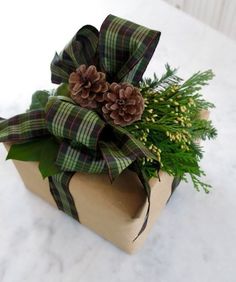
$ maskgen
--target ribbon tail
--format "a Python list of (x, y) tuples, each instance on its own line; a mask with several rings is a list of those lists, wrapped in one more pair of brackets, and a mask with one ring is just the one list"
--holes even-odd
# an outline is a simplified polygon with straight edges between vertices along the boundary
[(102, 141), (99, 142), (99, 147), (103, 156), (104, 161), (105, 160), (109, 175), (110, 181), (113, 182), (122, 172), (124, 170), (135, 160), (131, 158), (131, 157), (125, 154), (121, 149), (117, 147), (115, 143), (111, 142), (107, 143)]
[(133, 167), (135, 170), (140, 180), (143, 185), (147, 197), (148, 205), (144, 220), (143, 224), (140, 230), (137, 235), (133, 240), (133, 242), (137, 240), (138, 238), (143, 232), (146, 228), (148, 221), (150, 211), (150, 207), (151, 201), (150, 203), (151, 190), (148, 179), (147, 178), (144, 172), (137, 162), (135, 162), (134, 164), (133, 162)]
[(106, 133), (111, 135), (113, 140), (109, 142), (101, 141), (98, 142), (100, 150), (106, 163), (111, 181), (111, 182), (136, 160), (139, 160), (145, 157), (150, 158), (156, 160), (156, 156), (138, 140), (128, 133), (128, 131), (123, 128), (119, 127), (112, 127), (110, 133)]
[(172, 196), (179, 184), (180, 184), (181, 180), (179, 177), (175, 177), (172, 183), (171, 190), (171, 194), (167, 202), (167, 205), (170, 200)]
[(50, 191), (56, 203), (59, 210), (61, 210), (78, 221), (80, 222), (77, 210), (75, 205), (74, 200), (69, 190), (69, 185), (70, 181), (74, 174), (74, 172), (63, 172), (56, 175), (48, 177), (49, 181)]

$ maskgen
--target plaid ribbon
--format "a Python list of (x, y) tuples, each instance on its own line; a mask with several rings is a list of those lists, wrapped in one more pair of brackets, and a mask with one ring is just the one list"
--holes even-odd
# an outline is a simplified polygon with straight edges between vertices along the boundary
[(64, 102), (59, 99), (55, 97), (50, 99), (49, 105), (46, 110), (46, 119), (47, 127), (51, 134), (57, 137), (61, 137), (67, 139), (72, 140), (74, 144), (80, 144), (86, 146), (92, 150), (96, 150), (98, 138), (101, 132), (105, 125), (104, 121), (94, 112), (90, 110), (86, 109), (70, 103)]
[(80, 29), (59, 55), (56, 53), (51, 63), (51, 79), (53, 83), (57, 83), (59, 84), (63, 82), (68, 82), (69, 74), (74, 71), (78, 66), (82, 64), (91, 65), (97, 65), (97, 54), (96, 56), (98, 41), (99, 33), (96, 28), (90, 25), (86, 25)]
[(30, 140), (30, 139), (50, 134), (49, 133), (46, 126), (45, 116), (45, 112), (42, 110), (35, 110), (23, 114), (17, 115), (9, 119), (0, 118), (0, 142), (16, 142), (18, 143)]
[[(100, 174), (103, 173), (108, 173), (112, 182), (126, 168), (143, 157), (156, 158), (141, 142), (137, 140), (123, 128), (106, 125), (95, 112), (82, 108), (77, 105), (61, 100), (57, 97), (52, 97), (49, 101), (45, 110), (35, 110), (15, 116), (7, 120), (4, 119), (0, 120), (0, 142), (16, 142), (18, 143), (30, 141), (34, 138), (42, 137), (50, 134), (59, 138), (61, 142), (56, 161), (62, 172), (49, 177), (50, 191), (59, 209), (76, 219), (79, 220), (73, 198), (69, 190), (69, 182), (75, 171)], [(144, 178), (140, 177), (148, 196), (150, 192), (150, 188), (147, 181), (143, 181)], [(138, 173), (139, 177), (142, 174)]]
[[(47, 127), (51, 134), (62, 139), (57, 158), (56, 163), (63, 171), (76, 171), (94, 173), (104, 173), (108, 172), (111, 180), (112, 181), (126, 168), (137, 159), (145, 157), (156, 159), (155, 155), (150, 152), (141, 142), (137, 140), (124, 129), (117, 127), (113, 127), (105, 124), (95, 112), (82, 108), (77, 105), (62, 101), (55, 97), (48, 102), (45, 118)], [(109, 136), (109, 141), (103, 138)]]
[(68, 215), (79, 221), (79, 217), (76, 208), (73, 198), (69, 190), (69, 183), (74, 173), (63, 172), (56, 175), (52, 176), (49, 177), (49, 183), (50, 191), (57, 205), (58, 209), (63, 211), (64, 212)]
[[(0, 142), (25, 142), (33, 138), (51, 134), (57, 137), (61, 142), (57, 157), (56, 162), (63, 172), (49, 177), (50, 191), (56, 202), (59, 209), (78, 220), (79, 218), (72, 195), (69, 190), (69, 182), (75, 171), (94, 173), (108, 173), (112, 182), (127, 166), (133, 165), (145, 189), (149, 203), (144, 223), (137, 237), (142, 233), (146, 226), (150, 207), (150, 187), (137, 160), (146, 157), (155, 159), (155, 157), (142, 143), (137, 140), (124, 129), (104, 123), (96, 113), (79, 107), (68, 101), (64, 102), (54, 96), (46, 105), (46, 112), (39, 110), (32, 111), (22, 115), (18, 115), (8, 120), (0, 119)], [(111, 82), (127, 82), (137, 85), (141, 78), (151, 58), (160, 38), (160, 32), (152, 30), (123, 19), (110, 15), (104, 21), (99, 32), (92, 25), (86, 25), (80, 29), (59, 55), (56, 53), (51, 63), (51, 79), (53, 83), (68, 82), (69, 75), (82, 64), (91, 65), (96, 65), (98, 69), (106, 73), (107, 80)]]
[(111, 15), (110, 15), (104, 20), (99, 33), (96, 28), (90, 25), (86, 25), (80, 29), (59, 55), (56, 53), (51, 63), (51, 79), (53, 83), (58, 83), (67, 82), (70, 74), (72, 72), (82, 64), (91, 65), (96, 65), (98, 69), (99, 69), (106, 73), (107, 80), (111, 82), (119, 82), (123, 81), (131, 83), (135, 85), (140, 81), (158, 43), (161, 33), (158, 31), (152, 30), (121, 18)]
[(99, 49), (100, 67), (107, 75), (111, 81), (123, 81), (136, 84), (140, 81), (145, 70), (152, 56), (160, 38), (160, 32), (152, 30), (124, 19), (119, 18), (110, 14), (102, 24), (99, 39)]

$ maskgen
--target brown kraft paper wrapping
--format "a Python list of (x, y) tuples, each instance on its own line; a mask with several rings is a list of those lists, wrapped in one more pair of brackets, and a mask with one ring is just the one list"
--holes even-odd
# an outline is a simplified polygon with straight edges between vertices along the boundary
[[(136, 174), (128, 170), (126, 170), (111, 184), (108, 176), (104, 174), (100, 175), (81, 173), (77, 172), (70, 181), (70, 191), (73, 197), (79, 216), (81, 224), (86, 226), (128, 253), (132, 253), (141, 247), (145, 240), (150, 230), (166, 203), (171, 194), (171, 188), (173, 177), (161, 171), (160, 174), (160, 182), (157, 178), (150, 179), (151, 193), (151, 201), (150, 212), (147, 226), (143, 233), (134, 241), (133, 241), (139, 232), (144, 221), (147, 208), (147, 201), (145, 193), (139, 180)], [(29, 190), (43, 199), (53, 206), (57, 208), (56, 204), (49, 190), (49, 184), (47, 179), (43, 180), (38, 168), (38, 164), (34, 162), (13, 161), (25, 185)], [(5, 144), (8, 151), (9, 145)]]

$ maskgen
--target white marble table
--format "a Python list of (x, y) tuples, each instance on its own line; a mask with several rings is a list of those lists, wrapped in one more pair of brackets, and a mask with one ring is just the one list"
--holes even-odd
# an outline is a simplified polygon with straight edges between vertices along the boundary
[(210, 195), (195, 192), (191, 184), (181, 184), (153, 229), (143, 249), (135, 255), (129, 256), (74, 221), (51, 207), (25, 190), (23, 185), (11, 162), (4, 162), (6, 152), (1, 144), (0, 149), (0, 282), (38, 281), (57, 282), (131, 281), (168, 282), (176, 281), (185, 282), (234, 282), (236, 278), (236, 186), (236, 152), (234, 143), (236, 139), (236, 43), (215, 31), (161, 1), (143, 0), (121, 1), (6, 1), (0, 4), (0, 33), (1, 37), (0, 52), (1, 101), (0, 106), (0, 115), (7, 117), (22, 112), (28, 105), (33, 90), (52, 87), (50, 80), (49, 64), (56, 50), (60, 51), (65, 44), (82, 25), (89, 23), (99, 27), (106, 15), (111, 13), (162, 31), (161, 40), (146, 74), (150, 75), (155, 71), (159, 74), (163, 72), (165, 63), (169, 62), (173, 67), (179, 67), (179, 74), (186, 78), (195, 71), (212, 68), (217, 75), (210, 86), (204, 89), (204, 96), (215, 103), (216, 107), (211, 116), (220, 135), (216, 141), (205, 143), (205, 157), (201, 163), (207, 174), (206, 181), (212, 184), (214, 188)]

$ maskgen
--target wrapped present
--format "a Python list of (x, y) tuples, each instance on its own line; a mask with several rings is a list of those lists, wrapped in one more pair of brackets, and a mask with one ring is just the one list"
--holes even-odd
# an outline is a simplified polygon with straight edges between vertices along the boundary
[(73, 218), (96, 232), (122, 249), (130, 253), (136, 250), (141, 246), (153, 224), (180, 181), (189, 173), (194, 185), (198, 191), (201, 186), (207, 193), (210, 186), (202, 182), (199, 177), (204, 174), (198, 163), (202, 155), (202, 150), (195, 140), (216, 137), (216, 131), (211, 122), (201, 117), (201, 113), (214, 106), (203, 99), (199, 91), (213, 76), (212, 71), (198, 72), (185, 82), (176, 75), (176, 70), (166, 66), (166, 72), (159, 80), (154, 74), (154, 79), (141, 79), (159, 41), (160, 32), (152, 30), (109, 14), (102, 25), (100, 31), (89, 25), (83, 26), (66, 46), (60, 54), (56, 54), (51, 63), (52, 82), (60, 85), (57, 89), (50, 91), (37, 91), (33, 94), (30, 108), (24, 113), (8, 119), (0, 119), (0, 141), (5, 143), (8, 153), (7, 159), (12, 159), (25, 184), (28, 189)]
[[(141, 247), (145, 240), (151, 228), (161, 212), (170, 196), (172, 189), (173, 177), (164, 172), (160, 172), (160, 183), (157, 178), (153, 178), (150, 182), (151, 191), (152, 195), (148, 223), (144, 231), (136, 240), (134, 240), (140, 230), (140, 228), (145, 220), (146, 212), (148, 205), (147, 199), (141, 183), (135, 173), (126, 169), (111, 185), (108, 175), (104, 174), (97, 175), (77, 172), (70, 181), (69, 190), (74, 200), (74, 203), (79, 216), (79, 222), (86, 226), (128, 253), (133, 253)], [(37, 162), (24, 162), (15, 160), (14, 163), (26, 187), (32, 192), (55, 207), (57, 206), (49, 187), (49, 183), (48, 179), (43, 180), (37, 166)], [(9, 144), (5, 146), (9, 151)]]

